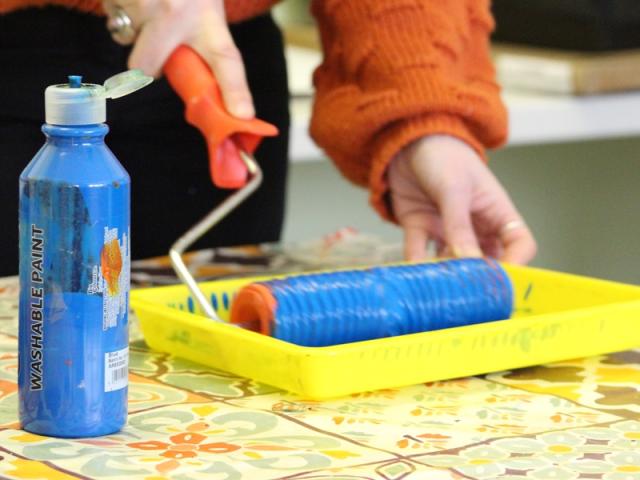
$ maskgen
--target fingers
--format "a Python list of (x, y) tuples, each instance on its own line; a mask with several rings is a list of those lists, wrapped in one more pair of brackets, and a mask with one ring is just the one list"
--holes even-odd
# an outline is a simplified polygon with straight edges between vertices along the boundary
[(503, 249), (499, 237), (493, 236), (484, 237), (479, 234), (479, 239), (480, 247), (485, 256), (496, 259), (502, 258), (503, 253)]
[(521, 264), (525, 264), (531, 261), (535, 256), (537, 252), (537, 244), (531, 232), (524, 222), (520, 221), (521, 223), (518, 228), (509, 229), (501, 233), (500, 237), (502, 244), (503, 252), (500, 260), (510, 263)]
[(207, 62), (217, 79), (227, 111), (238, 118), (251, 118), (255, 116), (253, 101), (246, 78), (246, 74), (242, 57), (234, 42), (223, 18), (213, 15), (206, 24), (211, 26), (196, 36), (190, 44)]
[(113, 40), (120, 45), (127, 46), (134, 43), (142, 26), (149, 17), (149, 2), (154, 0), (102, 0), (103, 9), (107, 15), (107, 28), (111, 33)]
[(129, 14), (111, 0), (103, 0), (103, 8), (107, 14), (106, 27), (110, 33), (113, 40), (117, 43), (123, 46), (127, 46), (133, 44), (137, 35), (137, 31)]
[(504, 189), (496, 182), (496, 193), (492, 205), (480, 213), (485, 224), (491, 226), (484, 232), (493, 242), (497, 242), (498, 246), (495, 258), (508, 263), (521, 264), (529, 263), (535, 256), (537, 252), (537, 245), (532, 233)]
[(430, 257), (428, 247), (429, 240), (440, 240), (442, 232), (440, 220), (435, 217), (433, 213), (422, 205), (415, 205), (415, 209), (411, 211), (405, 210), (402, 215), (398, 217), (398, 221), (403, 231), (404, 241), (404, 256), (405, 260), (414, 262), (423, 261)]
[[(524, 223), (505, 190), (474, 151), (460, 140), (435, 136), (410, 145), (392, 161), (388, 170), (388, 178), (393, 211), (405, 233), (405, 256), (411, 260), (423, 259), (426, 254), (427, 239), (435, 239), (443, 244), (438, 253), (456, 257), (482, 257), (483, 253), (511, 263), (528, 263), (536, 254), (536, 245), (533, 236)], [(419, 223), (408, 214), (422, 212), (430, 221), (426, 225)], [(440, 232), (434, 236), (434, 219), (438, 219)], [(513, 219), (522, 223), (514, 229)], [(509, 223), (511, 228), (502, 228)]]
[(450, 188), (442, 190), (441, 197), (438, 201), (442, 217), (445, 241), (450, 250), (455, 257), (481, 257), (482, 253), (477, 240), (471, 216), (471, 191), (464, 188)]
[(473, 205), (473, 195), (476, 188), (473, 173), (482, 163), (475, 152), (463, 142), (455, 138), (441, 135), (432, 135), (410, 145), (405, 152), (413, 174), (413, 180), (425, 194), (426, 198), (430, 199), (436, 204), (442, 219), (445, 243), (449, 252), (455, 257), (478, 257), (482, 256), (472, 221)]
[[(169, 55), (181, 44), (185, 44), (193, 48), (207, 63), (216, 77), (227, 111), (238, 118), (254, 118), (255, 112), (252, 98), (248, 85), (242, 57), (234, 42), (227, 25), (222, 1), (177, 1), (169, 2), (131, 1), (120, 0), (120, 3), (129, 3), (127, 10), (131, 15), (139, 34), (129, 59), (129, 68), (138, 68), (147, 74), (158, 77)], [(105, 8), (112, 8), (114, 0), (105, 0)]]
[(414, 262), (426, 260), (427, 256), (427, 251), (428, 233), (423, 227), (408, 225), (403, 227), (404, 237), (404, 256), (405, 260)]
[(489, 185), (492, 185), (493, 197), (492, 204), (485, 209), (481, 214), (486, 225), (490, 225), (489, 235), (498, 241), (500, 254), (498, 259), (505, 262), (517, 264), (527, 264), (534, 258), (537, 252), (537, 245), (533, 235), (504, 188), (495, 177), (491, 177)]
[[(423, 260), (427, 255), (427, 240), (436, 240), (444, 246), (448, 255), (462, 257), (467, 256), (478, 257), (483, 255), (478, 246), (471, 219), (471, 189), (452, 182), (446, 182), (448, 188), (439, 188), (443, 186), (439, 181), (438, 188), (433, 188), (426, 182), (420, 182), (425, 178), (430, 178), (429, 172), (420, 163), (414, 166), (410, 155), (400, 155), (392, 161), (388, 173), (393, 211), (404, 232), (405, 259), (412, 261)], [(439, 248), (439, 255), (444, 252), (443, 248)], [(460, 176), (456, 171), (456, 178)]]
[(145, 74), (153, 76), (157, 78), (161, 75), (162, 68), (167, 59), (174, 49), (179, 45), (180, 41), (179, 33), (171, 30), (172, 24), (172, 19), (164, 17), (159, 17), (145, 23), (136, 41), (133, 49), (129, 58), (129, 68), (137, 68), (142, 70)]

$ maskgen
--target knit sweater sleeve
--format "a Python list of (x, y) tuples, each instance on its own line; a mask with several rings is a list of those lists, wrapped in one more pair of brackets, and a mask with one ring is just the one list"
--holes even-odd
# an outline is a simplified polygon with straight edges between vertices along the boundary
[(507, 133), (507, 114), (501, 100), (489, 54), (489, 36), (494, 26), (487, 0), (313, 0), (312, 10), (318, 21), (325, 58), (314, 74), (316, 93), (310, 134), (335, 162), (342, 173), (354, 183), (369, 187), (371, 204), (385, 218), (393, 220), (387, 199), (386, 169), (390, 161), (404, 146), (425, 135), (438, 133), (453, 135), (467, 142), (484, 157), (484, 148), (498, 146), (505, 141)]

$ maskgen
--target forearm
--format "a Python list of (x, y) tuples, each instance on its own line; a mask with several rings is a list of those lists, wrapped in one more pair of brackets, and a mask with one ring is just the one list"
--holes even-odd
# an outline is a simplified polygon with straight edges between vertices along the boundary
[(506, 112), (501, 102), (488, 52), (488, 38), (493, 25), (486, 0), (452, 0), (444, 4), (437, 0), (378, 0), (374, 1), (344, 0), (340, 2), (315, 0), (313, 10), (319, 22), (325, 58), (315, 74), (316, 100), (311, 128), (312, 136), (328, 153), (347, 177), (356, 183), (370, 186), (374, 206), (385, 216), (390, 217), (383, 200), (386, 191), (385, 174), (389, 162), (404, 146), (425, 135), (443, 133), (461, 138), (482, 154), (483, 148), (499, 145), (506, 137)]

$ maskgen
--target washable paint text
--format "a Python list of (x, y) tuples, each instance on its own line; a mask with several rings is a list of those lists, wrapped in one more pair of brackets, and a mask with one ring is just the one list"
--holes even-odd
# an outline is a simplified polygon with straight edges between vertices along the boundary
[(35, 391), (42, 390), (43, 354), (42, 350), (43, 338), (44, 281), (43, 271), (44, 255), (44, 230), (33, 224), (31, 226), (31, 262), (30, 313), (30, 366), (29, 370), (30, 384), (30, 390)]

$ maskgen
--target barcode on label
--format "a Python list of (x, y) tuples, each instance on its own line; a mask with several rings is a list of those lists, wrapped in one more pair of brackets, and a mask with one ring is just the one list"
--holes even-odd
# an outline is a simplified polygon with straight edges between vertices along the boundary
[(128, 347), (121, 350), (113, 352), (109, 352), (105, 354), (105, 392), (115, 391), (124, 388), (128, 385), (128, 367), (129, 353)]
[(111, 381), (114, 382), (120, 381), (123, 378), (128, 374), (128, 368), (124, 367), (112, 371), (112, 377)]

